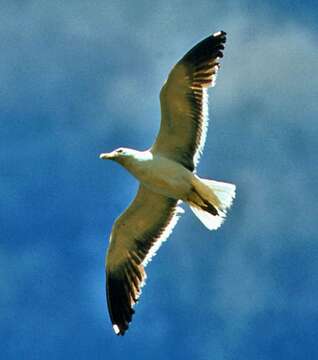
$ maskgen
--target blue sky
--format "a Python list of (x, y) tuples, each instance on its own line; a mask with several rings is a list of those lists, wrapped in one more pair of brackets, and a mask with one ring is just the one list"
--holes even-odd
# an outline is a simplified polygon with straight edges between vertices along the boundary
[[(317, 191), (318, 82), (317, 5), (314, 1), (224, 2), (202, 1), (57, 1), (51, 1), (4, 2), (0, 16), (1, 35), (0, 158), (0, 292), (0, 351), (4, 359), (89, 359), (122, 358), (155, 359), (169, 358), (200, 359), (313, 359), (318, 357), (317, 345), (318, 298)], [(190, 47), (209, 34), (219, 30), (227, 30), (228, 40), (216, 86), (210, 93), (210, 125), (205, 150), (198, 169), (200, 176), (233, 182), (237, 185), (237, 198), (226, 222), (218, 232), (208, 232), (187, 208), (174, 232), (148, 267), (148, 280), (129, 332), (122, 339), (113, 334), (106, 309), (104, 287), (104, 258), (112, 223), (134, 196), (138, 183), (118, 165), (100, 161), (97, 154), (123, 145), (145, 150), (151, 144), (159, 128), (159, 90), (171, 67)]]

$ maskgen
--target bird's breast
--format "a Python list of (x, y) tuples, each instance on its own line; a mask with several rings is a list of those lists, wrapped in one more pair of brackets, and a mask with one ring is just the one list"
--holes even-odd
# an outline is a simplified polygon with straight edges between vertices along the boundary
[(177, 199), (186, 199), (191, 190), (191, 183), (193, 175), (190, 171), (178, 163), (169, 159), (162, 157), (154, 157), (153, 159), (140, 162), (132, 172), (140, 182), (151, 190), (159, 193), (163, 195)]

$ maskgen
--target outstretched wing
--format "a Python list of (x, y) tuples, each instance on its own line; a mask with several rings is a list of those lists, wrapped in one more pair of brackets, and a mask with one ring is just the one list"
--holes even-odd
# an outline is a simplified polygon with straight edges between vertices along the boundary
[(170, 73), (168, 79), (162, 88), (160, 93), (161, 111), (161, 125), (159, 133), (155, 142), (152, 148), (152, 152), (159, 153), (180, 163), (190, 170), (194, 170), (204, 145), (208, 123), (207, 88), (214, 85), (217, 71), (219, 67), (219, 60), (223, 55), (224, 44), (226, 40), (226, 33), (222, 31), (210, 36), (200, 42), (189, 51), (174, 67)]
[(131, 322), (134, 311), (133, 307), (140, 295), (142, 287), (146, 277), (144, 268), (148, 262), (158, 249), (161, 243), (168, 237), (176, 223), (181, 209), (177, 205), (177, 201), (173, 199), (152, 192), (141, 185), (135, 198), (128, 208), (116, 221), (113, 227), (110, 239), (110, 244), (107, 255), (106, 272), (107, 284), (106, 288), (108, 309), (115, 333), (118, 335), (123, 335)]

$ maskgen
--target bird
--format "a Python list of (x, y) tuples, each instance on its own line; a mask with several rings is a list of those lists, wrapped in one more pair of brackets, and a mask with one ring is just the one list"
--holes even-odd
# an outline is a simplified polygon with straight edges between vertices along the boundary
[(111, 152), (99, 154), (101, 159), (112, 160), (120, 164), (140, 182), (136, 196), (129, 206), (115, 221), (111, 231), (106, 258), (106, 295), (109, 315), (115, 335), (124, 335), (130, 324), (146, 278), (145, 267), (158, 250), (162, 242), (168, 238), (184, 210), (179, 206), (182, 202), (186, 203), (207, 229), (214, 230), (220, 227), (235, 197), (236, 188), (234, 184), (201, 178), (197, 175), (196, 168), (205, 143), (208, 124), (208, 96), (207, 89), (214, 86), (226, 40), (226, 32), (220, 31), (207, 37), (198, 43), (180, 59), (172, 69), (160, 92), (161, 124), (155, 143), (149, 149), (142, 151), (121, 147)]

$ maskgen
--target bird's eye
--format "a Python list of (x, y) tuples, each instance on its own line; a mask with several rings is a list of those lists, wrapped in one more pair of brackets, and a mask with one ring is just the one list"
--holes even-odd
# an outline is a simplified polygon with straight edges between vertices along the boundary
[(119, 149), (118, 148), (117, 153), (123, 153), (123, 149)]

